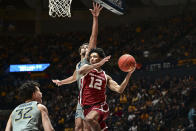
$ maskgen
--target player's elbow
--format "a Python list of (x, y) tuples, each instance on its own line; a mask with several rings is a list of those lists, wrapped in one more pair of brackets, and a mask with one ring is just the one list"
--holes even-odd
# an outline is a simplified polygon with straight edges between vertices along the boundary
[(78, 69), (78, 74), (82, 75), (82, 73), (83, 75), (85, 71), (83, 70), (85, 69), (80, 69), (79, 71)]
[(90, 41), (95, 41), (97, 38), (98, 33), (96, 32), (93, 34), (91, 34), (90, 39)]
[(123, 90), (121, 90), (120, 89), (119, 94), (122, 94), (123, 92)]
[[(51, 129), (46, 130), (46, 131), (55, 131), (54, 128), (51, 128)], [(45, 130), (44, 131), (45, 131)]]
[(48, 127), (48, 128), (43, 131), (55, 131), (53, 127)]
[(44, 131), (55, 131), (52, 125), (50, 124), (48, 124), (48, 126), (44, 128)]
[(91, 36), (89, 43), (89, 44), (91, 47), (89, 48), (95, 48), (96, 47), (97, 39), (97, 35), (92, 35), (94, 36)]
[(117, 89), (116, 91), (117, 93), (122, 94), (123, 92), (123, 90), (121, 89)]
[(77, 77), (76, 76), (72, 76), (71, 81), (71, 82), (75, 82), (77, 79)]

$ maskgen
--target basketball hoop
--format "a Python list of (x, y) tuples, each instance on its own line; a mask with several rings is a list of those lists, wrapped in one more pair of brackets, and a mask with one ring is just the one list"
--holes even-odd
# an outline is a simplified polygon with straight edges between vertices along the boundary
[(71, 14), (70, 9), (72, 0), (49, 0), (49, 15), (52, 17), (71, 17)]

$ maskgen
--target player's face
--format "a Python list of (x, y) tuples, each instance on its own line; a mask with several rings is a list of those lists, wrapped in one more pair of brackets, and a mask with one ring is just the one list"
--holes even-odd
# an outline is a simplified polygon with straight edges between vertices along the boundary
[(86, 53), (88, 49), (88, 45), (83, 45), (81, 48), (81, 50), (80, 55), (85, 56)]
[(98, 54), (99, 53), (93, 53), (90, 55), (90, 59), (89, 60), (91, 64), (93, 64), (98, 63), (101, 59)]
[(36, 86), (36, 90), (33, 94), (33, 99), (38, 102), (41, 103), (42, 103), (42, 94), (39, 88), (37, 87)]

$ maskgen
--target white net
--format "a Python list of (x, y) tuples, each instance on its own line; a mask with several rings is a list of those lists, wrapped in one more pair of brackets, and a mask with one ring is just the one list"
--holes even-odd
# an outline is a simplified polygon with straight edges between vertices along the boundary
[(72, 0), (49, 0), (49, 15), (52, 17), (64, 17), (68, 16), (66, 17), (71, 17), (70, 7), (71, 5)]

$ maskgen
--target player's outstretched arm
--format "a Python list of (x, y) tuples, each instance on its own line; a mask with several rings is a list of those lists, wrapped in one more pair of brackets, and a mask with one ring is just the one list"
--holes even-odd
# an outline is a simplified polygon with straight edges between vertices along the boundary
[(5, 131), (12, 131), (12, 127), (11, 114), (10, 116), (7, 123)]
[(86, 59), (88, 56), (89, 51), (93, 48), (96, 48), (97, 41), (98, 31), (98, 17), (100, 13), (100, 11), (101, 11), (103, 7), (102, 7), (98, 4), (97, 3), (93, 3), (93, 9), (88, 9), (90, 10), (92, 15), (93, 15), (93, 21), (92, 30), (89, 42), (88, 50), (85, 56)]
[(38, 104), (38, 109), (40, 110), (41, 114), (42, 122), (44, 130), (45, 131), (55, 131), (50, 121), (48, 114), (48, 110), (47, 109), (44, 105), (40, 104)]
[(112, 90), (118, 93), (123, 93), (123, 92), (127, 85), (133, 72), (134, 72), (135, 68), (134, 67), (133, 71), (129, 72), (126, 76), (122, 83), (120, 84), (122, 85), (118, 85), (118, 83), (114, 81), (111, 77), (107, 75), (108, 83), (108, 87)]
[(111, 56), (108, 56), (106, 57), (99, 62), (94, 64), (89, 65), (87, 64), (81, 67), (78, 71), (78, 72), (80, 75), (84, 75), (88, 73), (89, 72), (94, 69), (102, 66), (105, 62), (109, 61), (109, 60)]
[(65, 85), (63, 84), (68, 84), (72, 83), (76, 81), (76, 70), (75, 70), (72, 76), (69, 77), (63, 80), (52, 80), (52, 82), (56, 84), (58, 86)]

